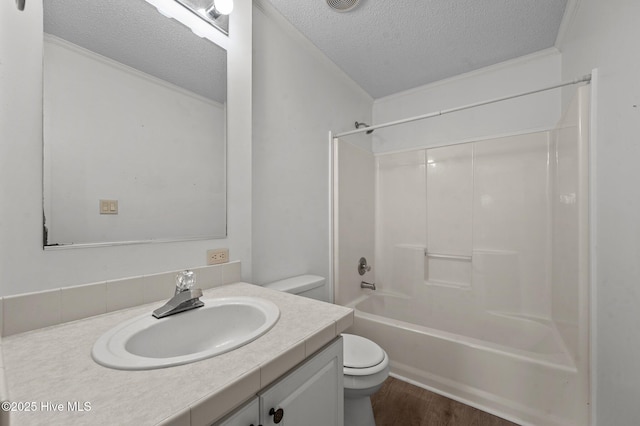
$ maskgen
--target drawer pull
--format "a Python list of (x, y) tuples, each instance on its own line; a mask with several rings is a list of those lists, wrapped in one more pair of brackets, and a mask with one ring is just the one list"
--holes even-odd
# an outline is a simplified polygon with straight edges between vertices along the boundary
[(284, 414), (284, 409), (280, 408), (276, 410), (273, 408), (271, 408), (268, 414), (273, 416), (273, 422), (277, 424), (281, 422)]

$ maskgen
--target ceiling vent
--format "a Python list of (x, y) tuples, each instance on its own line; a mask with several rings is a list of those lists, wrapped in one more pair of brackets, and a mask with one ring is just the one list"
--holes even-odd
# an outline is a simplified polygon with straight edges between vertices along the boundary
[(358, 4), (360, 0), (325, 0), (330, 8), (338, 12), (347, 12), (355, 8)]

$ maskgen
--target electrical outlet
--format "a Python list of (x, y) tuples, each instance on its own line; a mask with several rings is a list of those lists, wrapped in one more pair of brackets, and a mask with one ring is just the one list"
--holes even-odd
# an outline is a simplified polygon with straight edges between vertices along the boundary
[(222, 248), (216, 249), (207, 250), (207, 265), (213, 265), (217, 264), (226, 263), (229, 261), (229, 250), (226, 248)]

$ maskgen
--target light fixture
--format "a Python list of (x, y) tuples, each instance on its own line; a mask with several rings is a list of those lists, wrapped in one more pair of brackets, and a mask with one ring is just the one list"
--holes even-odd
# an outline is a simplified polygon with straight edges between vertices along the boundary
[(219, 13), (225, 15), (229, 15), (233, 10), (234, 4), (233, 0), (214, 0), (213, 2), (213, 6), (217, 9)]
[[(224, 49), (228, 49), (229, 40), (227, 36), (228, 32), (207, 15), (204, 9), (197, 10), (192, 7), (187, 0), (146, 0), (146, 2), (156, 7), (159, 12), (163, 15), (174, 19), (191, 29), (193, 33), (200, 37), (206, 38), (212, 41)], [(233, 0), (227, 0), (222, 3), (231, 3), (231, 9), (226, 5), (226, 10), (231, 10), (233, 7)], [(222, 0), (216, 0), (213, 6), (219, 6), (216, 4)], [(219, 7), (225, 9), (224, 5)]]
[(206, 11), (207, 15), (208, 15), (214, 19), (218, 18), (222, 15), (229, 15), (233, 10), (234, 5), (233, 0), (214, 0), (212, 4)]

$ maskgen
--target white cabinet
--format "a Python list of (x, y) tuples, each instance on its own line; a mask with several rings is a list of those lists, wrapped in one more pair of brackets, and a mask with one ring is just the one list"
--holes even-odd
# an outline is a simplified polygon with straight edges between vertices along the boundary
[(260, 393), (260, 424), (264, 426), (278, 425), (283, 426), (343, 426), (344, 421), (343, 394), (343, 362), (342, 337), (305, 362), (299, 367)]
[(214, 425), (218, 426), (344, 426), (343, 375), (343, 359), (342, 338), (339, 338), (296, 368), (260, 392), (258, 396), (224, 419)]

